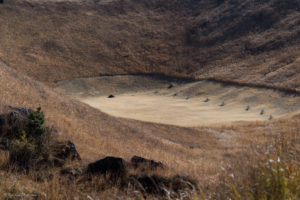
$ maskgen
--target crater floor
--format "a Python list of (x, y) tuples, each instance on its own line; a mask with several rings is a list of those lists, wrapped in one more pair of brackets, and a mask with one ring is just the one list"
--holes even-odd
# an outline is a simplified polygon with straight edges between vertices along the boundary
[[(288, 94), (270, 89), (262, 89), (238, 86), (209, 81), (190, 81), (171, 78), (152, 76), (135, 76), (127, 75), (125, 76), (110, 76), (90, 78), (81, 78), (64, 81), (57, 84), (57, 88), (85, 103), (113, 116), (128, 118), (145, 121), (183, 126), (196, 126), (243, 121), (269, 120), (282, 117), (286, 115), (300, 110), (300, 96), (293, 94)], [(114, 94), (114, 98), (108, 98), (109, 94)]]

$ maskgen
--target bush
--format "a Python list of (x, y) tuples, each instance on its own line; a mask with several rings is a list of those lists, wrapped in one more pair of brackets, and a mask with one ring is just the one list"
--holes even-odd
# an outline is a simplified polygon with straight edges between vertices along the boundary
[(23, 130), (21, 129), (18, 130), (15, 138), (9, 141), (8, 147), (10, 154), (10, 163), (15, 164), (22, 169), (29, 170), (29, 168), (37, 168), (41, 162), (46, 161), (48, 158), (47, 153), (47, 149), (46, 144), (49, 133), (48, 128), (44, 124), (45, 119), (44, 118), (44, 114), (39, 106), (36, 111), (30, 112), (27, 123)]
[(28, 137), (34, 138), (38, 138), (42, 137), (45, 133), (46, 132), (46, 128), (44, 125), (45, 120), (44, 118), (44, 114), (45, 113), (41, 112), (41, 107), (37, 108), (37, 111), (30, 113), (29, 117), (29, 121), (27, 125), (27, 129)]
[(24, 169), (28, 170), (30, 165), (35, 163), (33, 159), (34, 158), (36, 157), (36, 150), (35, 145), (32, 144), (26, 141), (15, 140), (17, 141), (13, 141), (10, 146), (10, 157), (9, 159), (10, 163), (16, 164), (18, 167), (22, 167)]

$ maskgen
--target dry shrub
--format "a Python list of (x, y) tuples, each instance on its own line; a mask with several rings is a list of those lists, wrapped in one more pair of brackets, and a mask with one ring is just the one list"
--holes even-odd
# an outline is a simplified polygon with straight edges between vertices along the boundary
[(227, 199), (229, 198), (237, 200), (247, 199), (252, 200), (263, 200), (299, 199), (300, 195), (300, 189), (299, 185), (300, 181), (300, 159), (295, 153), (297, 152), (294, 145), (294, 141), (288, 141), (283, 138), (274, 142), (274, 146), (269, 153), (264, 153), (256, 158), (246, 161), (247, 158), (238, 163), (228, 171), (228, 174), (223, 174), (221, 181), (215, 192), (216, 197), (219, 199)]

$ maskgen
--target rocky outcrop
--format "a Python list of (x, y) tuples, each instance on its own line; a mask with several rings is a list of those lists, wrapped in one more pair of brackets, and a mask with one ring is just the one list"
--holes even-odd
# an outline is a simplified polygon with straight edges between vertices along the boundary
[(51, 156), (52, 158), (52, 163), (56, 166), (60, 167), (64, 165), (68, 160), (75, 161), (80, 161), (81, 159), (81, 158), (74, 144), (70, 141), (57, 141), (50, 145)]
[(81, 158), (79, 154), (76, 149), (75, 144), (70, 141), (63, 142), (59, 141), (50, 146), (53, 150), (53, 156), (54, 156), (61, 159), (80, 160), (81, 160)]
[[(9, 112), (0, 115), (0, 136), (2, 139), (5, 138), (11, 138), (16, 137), (16, 134), (18, 134), (18, 130), (21, 129), (25, 129), (27, 122), (28, 124), (29, 119), (28, 119), (30, 114), (34, 111), (25, 107), (9, 107)], [(5, 140), (2, 140), (2, 145), (4, 141)]]
[[(0, 150), (1, 157), (5, 158), (12, 164), (19, 167), (20, 170), (43, 172), (38, 175), (36, 181), (42, 181), (46, 179), (51, 179), (54, 177), (53, 170), (58, 173), (60, 179), (64, 179), (66, 183), (73, 182), (82, 183), (86, 188), (100, 179), (105, 178), (104, 186), (100, 185), (100, 188), (105, 187), (118, 187), (127, 189), (132, 188), (136, 191), (139, 191), (145, 198), (148, 196), (155, 196), (159, 199), (169, 199), (190, 197), (197, 189), (196, 185), (190, 179), (181, 176), (169, 177), (154, 175), (153, 171), (158, 169), (167, 170), (167, 167), (161, 162), (137, 156), (131, 158), (130, 162), (126, 163), (124, 159), (117, 157), (106, 157), (89, 164), (87, 167), (83, 167), (81, 162), (75, 162), (82, 160), (76, 149), (75, 144), (70, 141), (58, 141), (54, 139), (52, 130), (44, 126), (44, 115), (40, 108), (35, 111), (27, 108), (19, 107), (11, 107), (10, 112), (0, 115)], [(41, 134), (36, 134), (39, 129), (43, 130)]]
[(64, 166), (66, 162), (70, 161), (81, 160), (80, 156), (76, 149), (75, 145), (70, 141), (59, 141), (54, 139), (55, 129), (50, 129), (44, 125), (44, 114), (39, 107), (36, 111), (35, 111), (25, 107), (9, 107), (9, 112), (0, 115), (0, 149), (4, 150), (9, 152), (9, 163), (18, 166), (22, 169), (29, 170), (38, 170), (39, 168), (52, 167), (50, 166), (59, 167)]
[(133, 156), (131, 159), (131, 164), (136, 168), (141, 168), (145, 170), (147, 169), (154, 170), (158, 169), (158, 168), (162, 169), (166, 167), (163, 164), (163, 163), (152, 160), (137, 156)]
[(126, 173), (126, 169), (125, 162), (122, 158), (114, 157), (106, 157), (106, 158), (99, 160), (89, 164), (87, 170), (88, 173), (91, 174), (104, 174), (104, 175), (108, 174), (114, 177), (115, 178), (120, 178), (124, 177)]
[[(87, 168), (88, 175), (94, 177), (98, 174), (105, 175), (110, 175), (106, 176), (108, 183), (115, 180), (122, 180), (123, 185), (127, 185), (131, 187), (136, 191), (138, 191), (146, 197), (149, 195), (153, 195), (158, 197), (162, 197), (165, 199), (172, 199), (176, 198), (189, 199), (197, 191), (197, 187), (195, 183), (190, 179), (186, 176), (182, 176), (166, 177), (158, 175), (149, 175), (148, 171), (153, 170), (159, 168), (163, 170), (167, 170), (166, 166), (159, 162), (141, 157), (137, 156), (133, 156), (130, 163), (126, 163), (122, 158), (114, 157), (108, 157), (89, 164)], [(133, 169), (129, 170), (125, 166), (133, 166)], [(144, 169), (141, 173), (140, 169)]]

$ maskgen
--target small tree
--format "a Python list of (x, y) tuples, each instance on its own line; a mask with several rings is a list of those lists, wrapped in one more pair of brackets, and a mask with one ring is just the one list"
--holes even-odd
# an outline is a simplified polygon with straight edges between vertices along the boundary
[(43, 136), (44, 135), (46, 131), (46, 127), (44, 125), (45, 119), (44, 114), (45, 113), (41, 112), (41, 107), (38, 107), (36, 111), (32, 112), (29, 116), (29, 121), (27, 125), (27, 133), (29, 138), (33, 137), (36, 139)]

